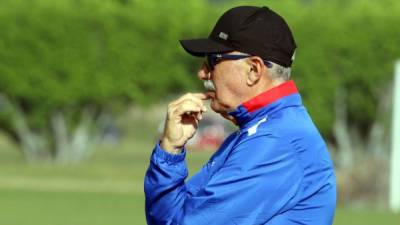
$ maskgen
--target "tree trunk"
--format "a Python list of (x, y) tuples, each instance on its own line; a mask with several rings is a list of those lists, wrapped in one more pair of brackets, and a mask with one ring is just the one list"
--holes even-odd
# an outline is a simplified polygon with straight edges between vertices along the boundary
[(6, 96), (2, 95), (2, 98), (5, 109), (6, 107), (10, 112), (10, 120), (18, 140), (19, 140), (22, 151), (25, 157), (28, 162), (34, 162), (40, 160), (49, 159), (47, 144), (46, 140), (43, 135), (40, 134), (40, 132), (36, 132), (29, 128), (28, 122), (26, 116), (17, 104), (11, 102)]
[(93, 145), (99, 142), (101, 138), (99, 130), (104, 129), (107, 124), (107, 115), (103, 113), (96, 117), (95, 111), (88, 108), (83, 110), (77, 123), (72, 125), (67, 123), (67, 115), (62, 112), (58, 112), (52, 115), (50, 119), (50, 126), (47, 131), (45, 127), (38, 130), (34, 130), (30, 128), (27, 117), (17, 104), (12, 103), (9, 99), (4, 96), (0, 96), (2, 101), (2, 105), (10, 111), (10, 119), (13, 128), (18, 140), (24, 156), (28, 162), (51, 161), (57, 164), (67, 164), (80, 162), (90, 156), (93, 149)]
[(338, 148), (338, 163), (340, 167), (347, 168), (352, 166), (354, 162), (352, 143), (350, 139), (350, 135), (349, 130), (347, 118), (347, 105), (346, 101), (347, 93), (344, 88), (339, 88), (336, 90), (335, 107), (335, 120), (333, 128), (333, 132), (337, 142)]

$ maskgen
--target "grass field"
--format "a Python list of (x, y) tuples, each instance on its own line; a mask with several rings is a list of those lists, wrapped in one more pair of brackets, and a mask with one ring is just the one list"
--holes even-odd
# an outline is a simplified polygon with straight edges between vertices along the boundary
[[(46, 164), (36, 165), (29, 165), (25, 163), (16, 148), (0, 134), (0, 225), (108, 225), (112, 224), (123, 225), (146, 225), (144, 214), (144, 198), (142, 184), (150, 153), (152, 149), (154, 136), (145, 135), (146, 130), (141, 129), (131, 134), (133, 138), (128, 138), (116, 147), (102, 147), (87, 163), (65, 167)], [(400, 215), (383, 212), (345, 209), (339, 208), (335, 221), (335, 225), (396, 225), (400, 224)], [(190, 152), (188, 156), (190, 171), (196, 171), (209, 156), (210, 152)], [(151, 126), (144, 129), (155, 129)]]

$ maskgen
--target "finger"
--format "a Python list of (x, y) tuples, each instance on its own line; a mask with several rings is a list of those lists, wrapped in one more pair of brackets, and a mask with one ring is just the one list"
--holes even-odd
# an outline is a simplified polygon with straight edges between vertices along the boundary
[(204, 109), (202, 110), (205, 111), (207, 110), (206, 107), (203, 107), (204, 105), (203, 99), (204, 100), (211, 98), (207, 95), (203, 93), (197, 93), (191, 94), (193, 93), (189, 93), (184, 95), (177, 100), (172, 103), (174, 105), (180, 104), (184, 101), (189, 99), (195, 102)]
[(188, 93), (182, 96), (181, 97), (180, 99), (187, 97), (194, 97), (201, 100), (205, 100), (209, 99), (209, 96), (205, 93)]
[(200, 121), (200, 119), (201, 121), (203, 117), (202, 112), (197, 112), (199, 113), (194, 112), (189, 114), (191, 115), (195, 118)]
[(192, 113), (186, 113), (180, 117), (182, 120), (183, 121), (190, 122), (194, 120), (197, 122), (199, 121), (197, 114), (199, 113), (194, 113), (194, 112)]
[(194, 117), (193, 118), (199, 121), (203, 119), (203, 117), (202, 112), (186, 112), (185, 111), (184, 116)]
[(205, 107), (200, 101), (200, 103), (191, 99), (191, 98), (187, 96), (185, 100), (184, 100), (179, 103), (173, 102), (168, 105), (168, 110), (167, 114), (169, 118), (177, 118), (177, 116), (180, 116), (184, 114), (190, 114), (191, 112), (195, 112), (206, 111)]
[(206, 100), (210, 99), (210, 96), (205, 93), (196, 93), (192, 94), (193, 96), (202, 100)]
[(201, 112), (197, 114), (197, 118), (198, 120), (202, 120), (203, 116)]
[(187, 98), (183, 100), (178, 103), (173, 103), (169, 106), (174, 110), (177, 108), (181, 107), (181, 105), (187, 105), (185, 104), (193, 105), (197, 106), (200, 110), (200, 111), (204, 112), (208, 110), (201, 100), (195, 99), (190, 98), (192, 97), (187, 97)]
[(180, 116), (186, 114), (197, 113), (202, 111), (202, 107), (195, 103), (195, 102), (188, 100), (187, 100), (178, 105), (174, 106), (173, 105), (172, 114), (176, 116)]
[(204, 101), (210, 99), (211, 97), (211, 96), (205, 93), (196, 93), (192, 95), (197, 98), (202, 100), (202, 104), (203, 104), (202, 108), (204, 112), (207, 111), (207, 107), (205, 106), (204, 105)]
[(187, 100), (191, 100), (195, 102), (201, 106), (203, 105), (203, 101), (199, 98), (198, 98), (193, 94), (190, 93), (186, 94), (181, 97), (177, 100), (172, 103), (176, 105), (178, 104), (182, 104), (181, 103)]

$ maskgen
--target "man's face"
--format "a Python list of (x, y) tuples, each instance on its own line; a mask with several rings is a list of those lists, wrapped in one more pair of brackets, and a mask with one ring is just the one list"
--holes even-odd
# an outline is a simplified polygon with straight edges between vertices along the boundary
[[(211, 80), (215, 87), (215, 91), (209, 90), (208, 89), (207, 93), (211, 98), (211, 108), (216, 112), (223, 114), (225, 114), (229, 111), (234, 109), (238, 106), (245, 100), (244, 98), (246, 89), (248, 88), (246, 84), (246, 74), (250, 67), (246, 64), (245, 60), (221, 60), (216, 64), (212, 70), (205, 62), (198, 71), (198, 75), (201, 80)], [(230, 54), (238, 54), (237, 52), (227, 53)]]

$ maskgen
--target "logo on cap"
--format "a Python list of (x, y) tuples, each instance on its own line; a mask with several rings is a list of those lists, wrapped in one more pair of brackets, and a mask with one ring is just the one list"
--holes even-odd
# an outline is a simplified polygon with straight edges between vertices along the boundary
[(225, 32), (220, 32), (219, 35), (220, 38), (226, 40), (228, 39), (228, 34), (224, 33)]

